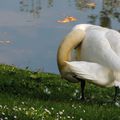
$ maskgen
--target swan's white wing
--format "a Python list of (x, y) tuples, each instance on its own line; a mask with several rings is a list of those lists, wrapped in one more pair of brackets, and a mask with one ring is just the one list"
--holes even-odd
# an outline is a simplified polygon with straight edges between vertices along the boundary
[(120, 56), (120, 33), (114, 30), (110, 30), (112, 29), (108, 30), (108, 32), (106, 34), (106, 40), (107, 38), (109, 42), (111, 47), (112, 47), (112, 48), (117, 54), (118, 55)]
[(109, 30), (104, 28), (103, 30), (100, 26), (100, 28), (93, 29), (93, 28), (88, 30), (86, 33), (86, 37), (84, 41), (83, 41), (81, 53), (81, 57), (83, 61), (88, 61), (100, 64), (111, 69), (116, 71), (120, 71), (120, 58), (116, 52), (112, 47), (107, 37), (106, 38), (106, 34)]
[[(120, 58), (120, 33), (114, 30), (111, 29), (110, 28), (106, 34), (106, 38), (109, 42), (111, 47)], [(114, 74), (115, 86), (120, 86), (120, 71), (114, 71), (113, 74)], [(115, 62), (115, 64), (116, 64), (116, 63)]]
[(66, 63), (68, 66), (71, 72), (71, 73), (75, 74), (78, 78), (86, 79), (90, 82), (91, 82), (95, 84), (97, 84), (101, 86), (109, 86), (113, 80), (110, 75), (110, 73), (111, 71), (104, 67), (96, 63), (85, 62), (83, 61), (75, 62), (76, 61), (72, 62), (66, 62)]

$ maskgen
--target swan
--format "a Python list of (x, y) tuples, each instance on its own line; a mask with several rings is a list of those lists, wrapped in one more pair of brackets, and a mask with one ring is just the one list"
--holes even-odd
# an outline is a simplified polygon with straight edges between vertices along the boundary
[[(85, 81), (104, 87), (115, 87), (115, 94), (114, 99), (116, 100), (117, 95), (118, 91), (118, 88), (120, 88), (120, 37), (120, 33), (115, 30), (95, 25), (89, 24), (78, 24), (65, 36), (58, 49), (57, 56), (57, 60), (58, 68), (62, 77), (71, 82), (81, 82), (81, 95), (82, 93), (81, 99), (83, 100), (85, 99), (84, 94), (85, 85)], [(73, 60), (73, 49), (75, 54), (75, 58)]]

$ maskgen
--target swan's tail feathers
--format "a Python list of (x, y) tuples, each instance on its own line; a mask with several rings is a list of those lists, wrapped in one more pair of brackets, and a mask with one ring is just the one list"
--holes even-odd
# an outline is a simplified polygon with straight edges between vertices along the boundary
[(79, 78), (85, 79), (91, 81), (89, 82), (97, 83), (101, 81), (101, 80), (104, 81), (108, 80), (109, 78), (108, 79), (109, 75), (109, 70), (106, 68), (96, 63), (84, 62), (85, 61), (80, 61), (78, 62), (66, 62), (66, 63), (68, 66), (71, 72), (77, 76)]

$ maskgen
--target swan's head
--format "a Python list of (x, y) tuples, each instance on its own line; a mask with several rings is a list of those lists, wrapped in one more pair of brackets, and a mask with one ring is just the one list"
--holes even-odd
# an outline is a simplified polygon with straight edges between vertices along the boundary
[(65, 62), (64, 61), (65, 65), (63, 69), (61, 69), (61, 72), (60, 70), (62, 78), (66, 79), (67, 81), (75, 83), (80, 81), (75, 77), (75, 75), (70, 69), (66, 61)]
[(69, 72), (65, 72), (61, 74), (63, 78), (70, 82), (75, 83), (79, 82), (79, 81), (75, 76), (73, 73)]

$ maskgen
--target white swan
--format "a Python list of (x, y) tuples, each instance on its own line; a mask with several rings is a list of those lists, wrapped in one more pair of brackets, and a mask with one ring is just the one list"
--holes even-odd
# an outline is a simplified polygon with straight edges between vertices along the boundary
[[(64, 39), (60, 45), (58, 50), (57, 59), (59, 70), (62, 76), (66, 79), (72, 82), (77, 82), (81, 81), (82, 93), (82, 99), (84, 99), (84, 93), (85, 81), (82, 80), (87, 80), (87, 81), (95, 84), (100, 86), (109, 87), (115, 86), (116, 90), (115, 96), (116, 98), (117, 91), (117, 87), (120, 87), (120, 37), (120, 33), (114, 30), (94, 25), (88, 24), (80, 24), (75, 26), (72, 30)], [(77, 50), (76, 51), (76, 58), (74, 62), (73, 62), (71, 54), (73, 49)]]

